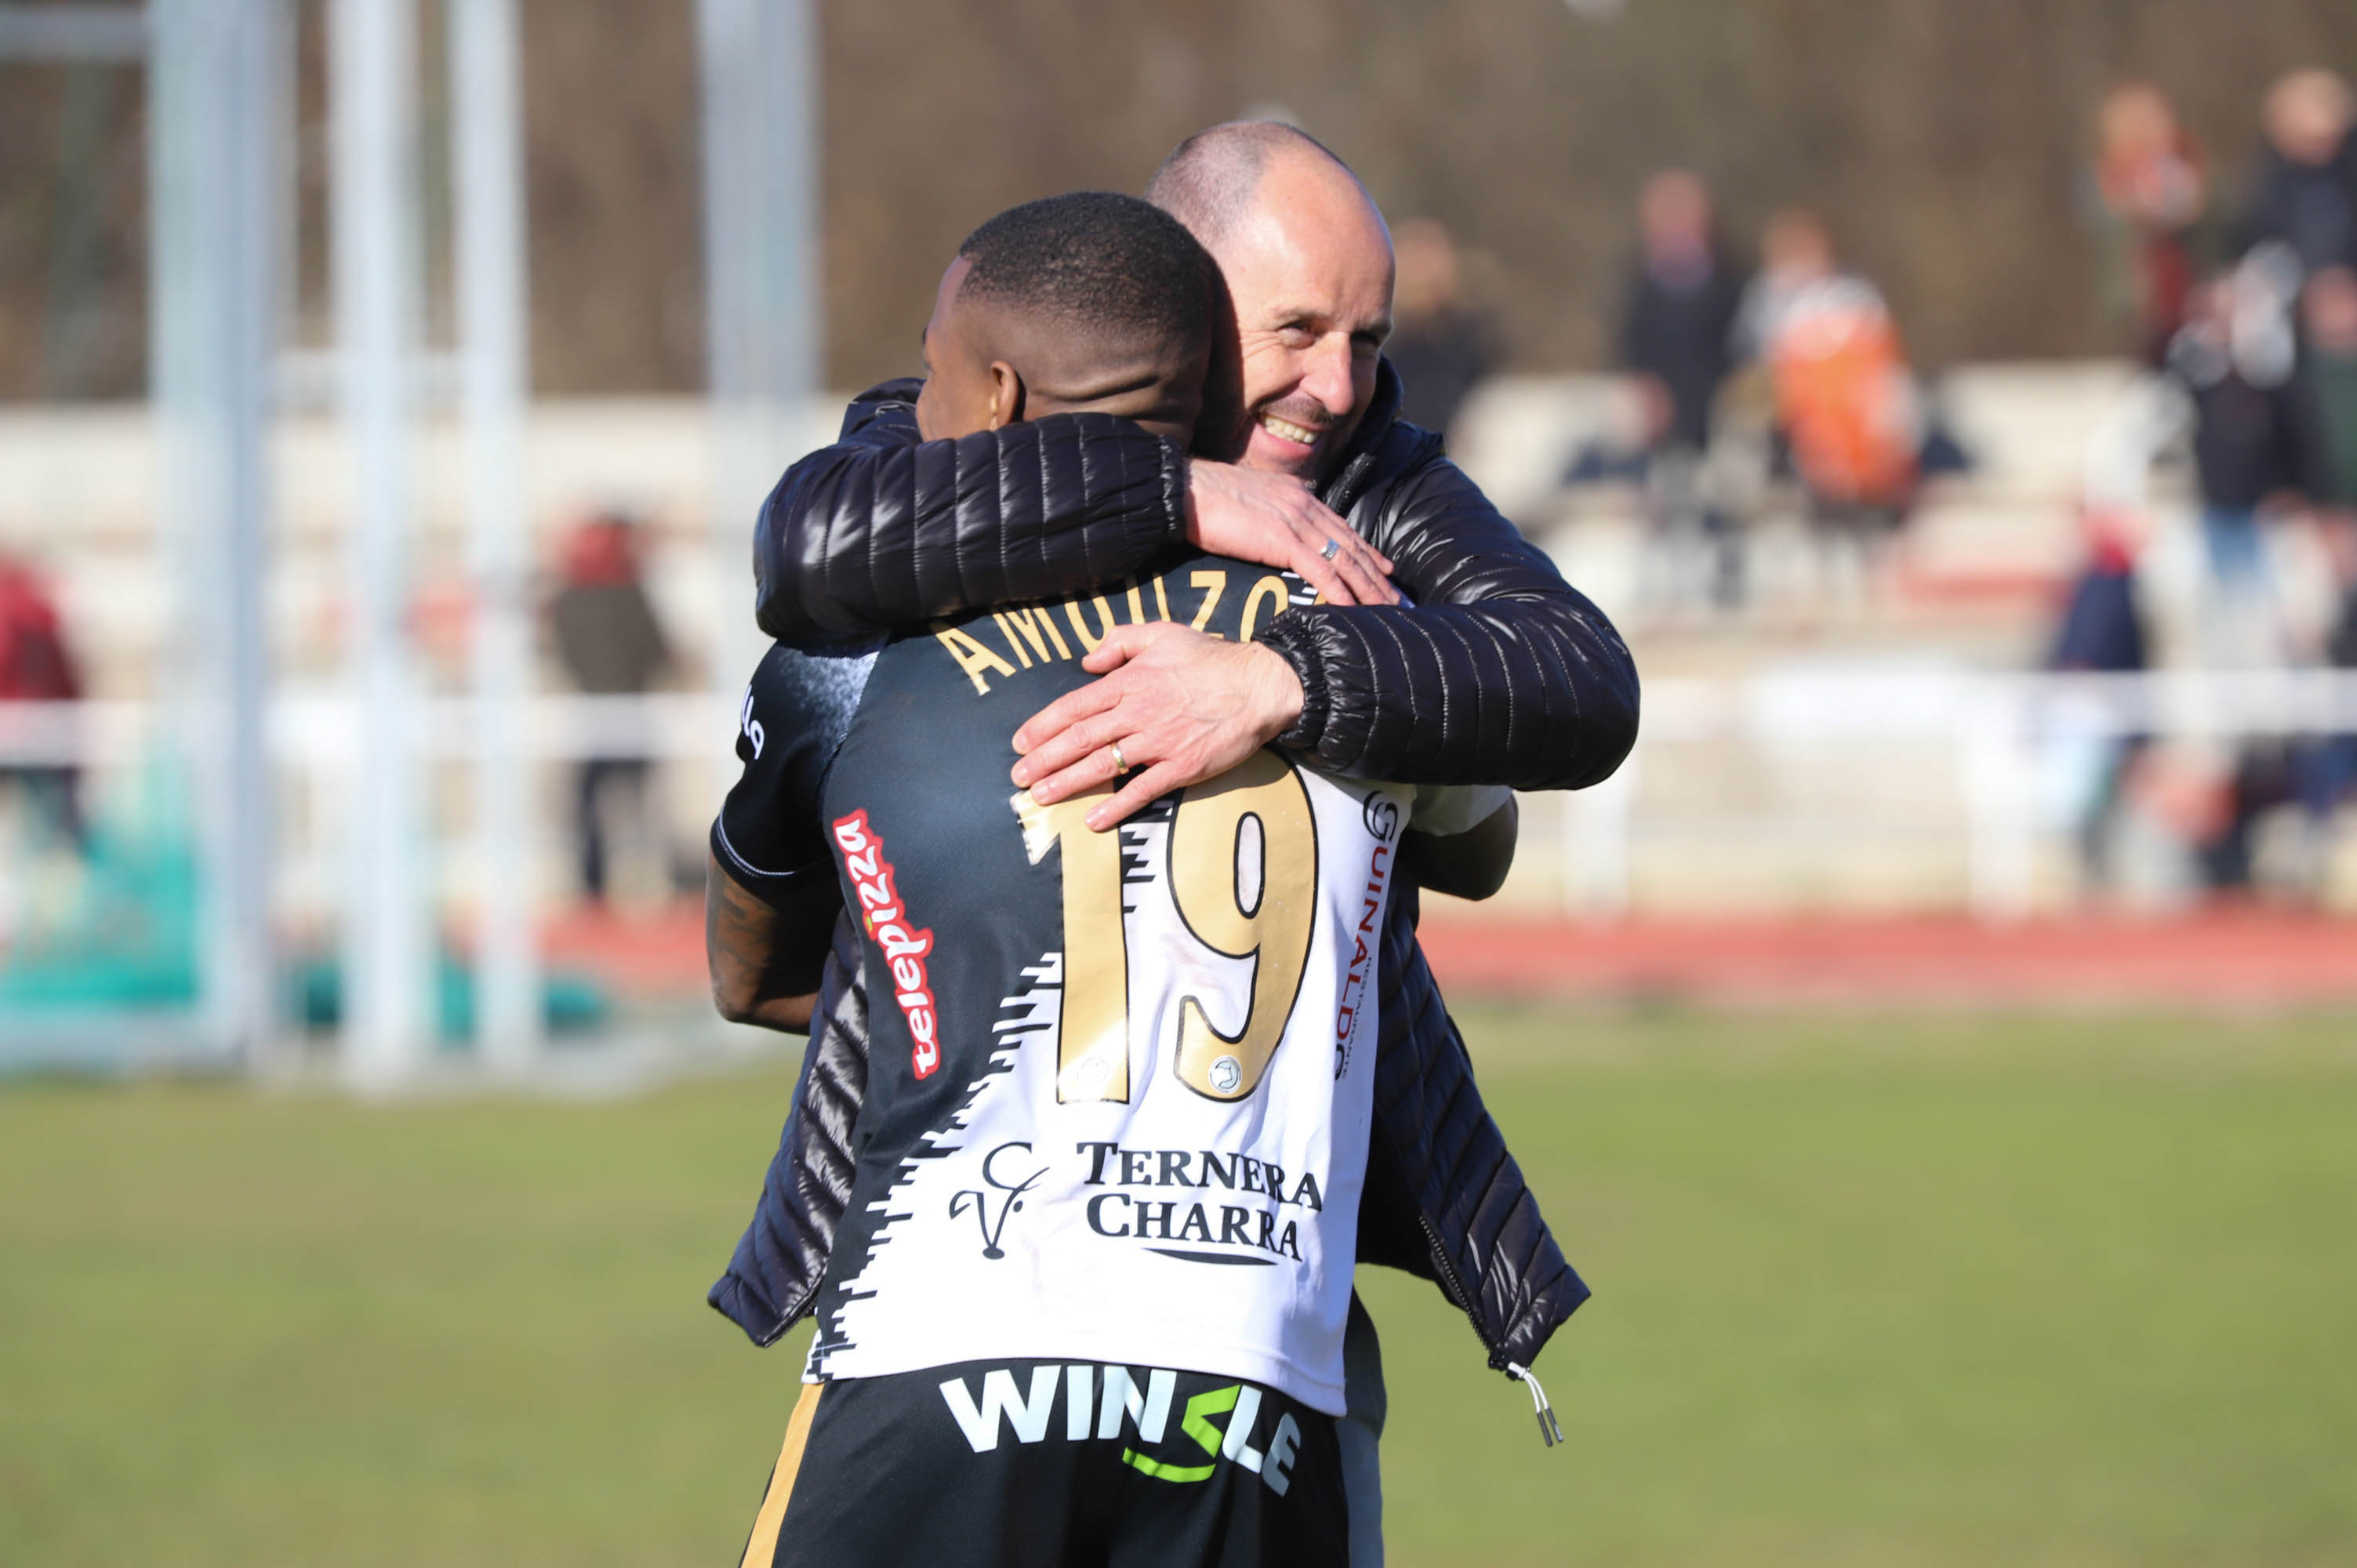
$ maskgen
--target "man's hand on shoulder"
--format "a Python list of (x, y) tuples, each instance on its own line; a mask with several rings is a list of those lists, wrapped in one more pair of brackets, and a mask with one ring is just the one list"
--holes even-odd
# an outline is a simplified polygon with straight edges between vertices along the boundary
[(1227, 771), (1296, 723), (1304, 700), (1299, 678), (1283, 657), (1259, 644), (1229, 642), (1171, 622), (1116, 627), (1082, 662), (1102, 678), (1054, 702), (1018, 729), (1013, 742), (1020, 756), (1011, 778), (1045, 806), (1108, 782), (1125, 767), (1138, 771), (1118, 792), (1086, 814), (1090, 829), (1105, 832), (1159, 797)]
[(1199, 459), (1190, 462), (1188, 498), (1188, 538), (1198, 546), (1212, 553), (1292, 571), (1331, 603), (1340, 605), (1395, 605), (1401, 597), (1387, 579), (1394, 563), (1375, 551), (1297, 478)]

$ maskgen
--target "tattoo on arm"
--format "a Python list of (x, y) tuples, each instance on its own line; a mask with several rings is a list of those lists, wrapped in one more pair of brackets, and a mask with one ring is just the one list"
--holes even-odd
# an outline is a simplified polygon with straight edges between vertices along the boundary
[(707, 866), (706, 929), (707, 963), (716, 1007), (728, 1021), (795, 1033), (808, 1032), (816, 998), (815, 978), (823, 961), (833, 912), (840, 904), (832, 877), (824, 880), (825, 897), (808, 899), (808, 908), (780, 910), (742, 886), (714, 859)]

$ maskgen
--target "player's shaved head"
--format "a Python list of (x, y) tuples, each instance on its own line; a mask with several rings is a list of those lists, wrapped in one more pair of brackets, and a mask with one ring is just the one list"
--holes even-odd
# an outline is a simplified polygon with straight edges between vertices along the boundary
[(970, 263), (961, 297), (1035, 328), (1087, 338), (1112, 357), (1135, 357), (1174, 346), (1184, 351), (1210, 343), (1218, 278), (1208, 253), (1178, 220), (1136, 198), (1112, 192), (1082, 191), (1023, 204), (991, 219), (968, 236), (957, 253)]
[(1105, 412), (1127, 417), (1183, 439), (1190, 435), (1215, 336), (1224, 326), (1225, 293), (1211, 258), (1178, 220), (1138, 199), (1109, 192), (1078, 192), (1025, 204), (988, 220), (967, 238), (945, 275), (925, 338), (929, 376), (918, 415), (927, 435), (961, 435), (1054, 412)]
[(1186, 139), (1164, 160), (1146, 188), (1146, 199), (1178, 219), (1201, 242), (1214, 249), (1252, 209), (1270, 166), (1281, 160), (1308, 158), (1330, 166), (1365, 192), (1354, 173), (1329, 149), (1298, 128), (1278, 121), (1251, 120), (1222, 123)]

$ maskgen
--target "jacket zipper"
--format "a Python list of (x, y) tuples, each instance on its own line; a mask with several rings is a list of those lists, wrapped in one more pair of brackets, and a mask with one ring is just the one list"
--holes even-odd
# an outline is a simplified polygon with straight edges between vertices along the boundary
[(1441, 1275), (1447, 1294), (1465, 1314), (1490, 1357), (1491, 1365), (1525, 1386), (1533, 1396), (1537, 1422), (1544, 1445), (1551, 1448), (1563, 1441), (1562, 1431), (1541, 1385), (1527, 1367), (1504, 1358), (1501, 1348), (1491, 1342), (1471, 1303), (1470, 1294), (1442, 1245), (1429, 1217), (1419, 1211), (1418, 1223), (1427, 1241), (1428, 1251)]

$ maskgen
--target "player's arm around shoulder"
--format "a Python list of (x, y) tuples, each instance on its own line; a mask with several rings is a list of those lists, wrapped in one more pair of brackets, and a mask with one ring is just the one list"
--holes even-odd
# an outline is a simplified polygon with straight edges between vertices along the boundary
[(1469, 604), (1509, 596), (1588, 602), (1566, 583), (1552, 561), (1504, 516), (1469, 475), (1449, 458), (1436, 455), (1402, 477), (1380, 504), (1361, 513), (1359, 520), (1396, 564), (1396, 577), (1420, 605)]
[(756, 616), (764, 632), (795, 646), (818, 647), (981, 607), (1071, 593), (1133, 570), (1185, 536), (1187, 456), (1176, 443), (1105, 414), (1063, 413), (933, 442), (920, 439), (912, 413), (920, 381), (887, 381), (853, 403), (838, 442), (794, 463), (764, 502), (755, 535)]
[(1302, 718), (1281, 743), (1337, 773), (1415, 781), (1487, 781), (1525, 789), (1582, 788), (1609, 776), (1633, 746), (1640, 691), (1633, 659), (1607, 616), (1564, 578), (1453, 463), (1435, 456), (1354, 510), (1354, 520), (1396, 567), (1394, 579), (1415, 602), (1408, 607), (1315, 605), (1288, 611), (1265, 636), (1299, 669), (1311, 669)]
[(1453, 822), (1440, 825), (1455, 831), (1439, 832), (1414, 823), (1403, 838), (1400, 862), (1403, 873), (1426, 890), (1475, 901), (1486, 899), (1500, 890), (1511, 868), (1518, 843), (1519, 812), (1516, 799), (1507, 793), (1501, 803), (1478, 822), (1458, 830)]
[(833, 886), (806, 886), (798, 896), (773, 903), (738, 883), (716, 854), (708, 855), (705, 924), (707, 966), (716, 1009), (729, 1022), (793, 1033), (808, 1033), (817, 997), (818, 981), (831, 929), (843, 906)]
[(780, 648), (764, 657), (740, 706), (736, 748), (742, 770), (716, 817), (709, 835), (706, 901), (706, 958), (716, 1007), (731, 1022), (796, 1032), (808, 1031), (833, 926), (843, 909), (841, 886), (818, 822), (818, 791), (863, 688), (866, 663), (861, 656), (830, 660)]

